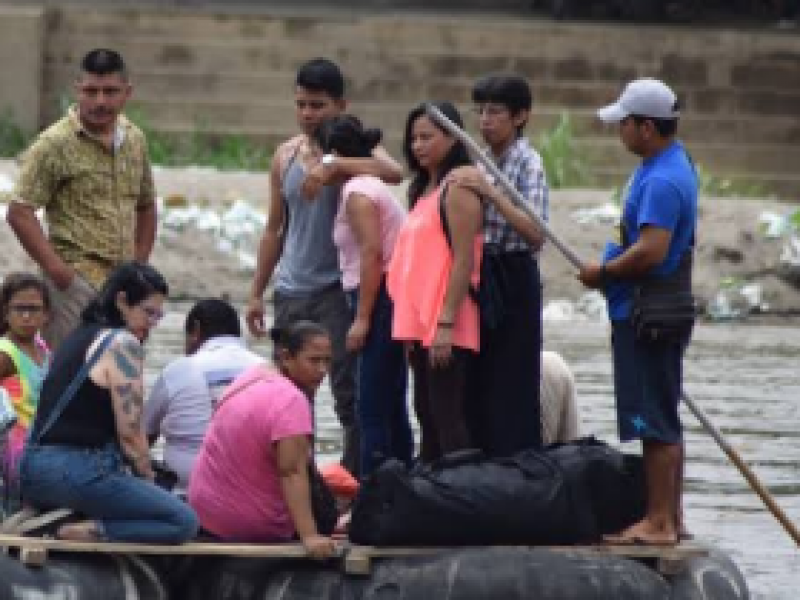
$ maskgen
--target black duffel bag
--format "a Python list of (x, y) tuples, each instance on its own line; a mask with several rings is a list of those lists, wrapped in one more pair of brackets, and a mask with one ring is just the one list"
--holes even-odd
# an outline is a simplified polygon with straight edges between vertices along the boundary
[(646, 489), (642, 456), (622, 453), (590, 436), (567, 443), (554, 444), (546, 448), (545, 452), (559, 467), (572, 494), (581, 501), (576, 504), (589, 513), (597, 541), (603, 534), (618, 533), (644, 517), (646, 505)]
[(445, 546), (503, 544), (539, 545), (580, 543), (597, 538), (589, 512), (578, 507), (557, 464), (544, 453), (531, 450), (506, 458), (486, 459), (479, 451), (466, 451), (453, 454), (430, 466), (418, 466), (410, 470), (396, 460), (387, 461), (363, 482), (353, 508), (349, 536), (354, 543), (381, 546)]

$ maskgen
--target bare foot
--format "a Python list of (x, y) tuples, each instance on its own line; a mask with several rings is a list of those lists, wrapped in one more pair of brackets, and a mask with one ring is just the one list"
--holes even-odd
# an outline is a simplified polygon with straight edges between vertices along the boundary
[(84, 522), (65, 524), (58, 529), (56, 536), (59, 539), (71, 541), (90, 542), (101, 541), (101, 536), (96, 524), (92, 521), (84, 521)]
[(604, 543), (608, 544), (631, 545), (640, 545), (669, 546), (677, 544), (678, 540), (678, 536), (674, 529), (666, 526), (659, 526), (646, 518), (641, 521), (631, 526), (618, 534), (602, 536)]

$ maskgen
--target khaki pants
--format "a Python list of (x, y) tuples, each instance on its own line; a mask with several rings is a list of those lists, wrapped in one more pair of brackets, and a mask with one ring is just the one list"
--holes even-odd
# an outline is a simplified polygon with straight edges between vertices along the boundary
[(60, 290), (51, 279), (44, 275), (44, 279), (49, 291), (51, 303), (50, 317), (42, 332), (44, 339), (53, 351), (79, 323), (82, 311), (94, 298), (97, 292), (84, 277), (76, 273), (69, 287), (65, 290)]

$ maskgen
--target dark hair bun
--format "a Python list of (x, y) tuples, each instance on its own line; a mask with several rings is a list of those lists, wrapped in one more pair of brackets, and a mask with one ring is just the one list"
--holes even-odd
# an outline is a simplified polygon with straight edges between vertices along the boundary
[(365, 130), (363, 134), (365, 142), (369, 147), (372, 151), (381, 141), (383, 137), (382, 130), (375, 128), (370, 128)]
[(273, 326), (269, 331), (269, 336), (274, 345), (280, 345), (285, 336), (284, 335), (284, 329), (277, 326)]

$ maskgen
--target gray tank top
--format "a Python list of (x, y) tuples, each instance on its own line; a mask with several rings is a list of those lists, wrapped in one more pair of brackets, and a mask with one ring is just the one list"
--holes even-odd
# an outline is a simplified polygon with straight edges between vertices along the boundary
[(275, 287), (277, 291), (289, 295), (301, 295), (318, 291), (338, 281), (340, 277), (337, 251), (333, 241), (333, 226), (341, 190), (341, 186), (325, 186), (314, 200), (307, 199), (303, 194), (301, 188), (305, 175), (305, 169), (293, 158), (283, 177), (282, 192), (287, 212), (286, 217), (288, 221), (281, 258), (278, 265)]

